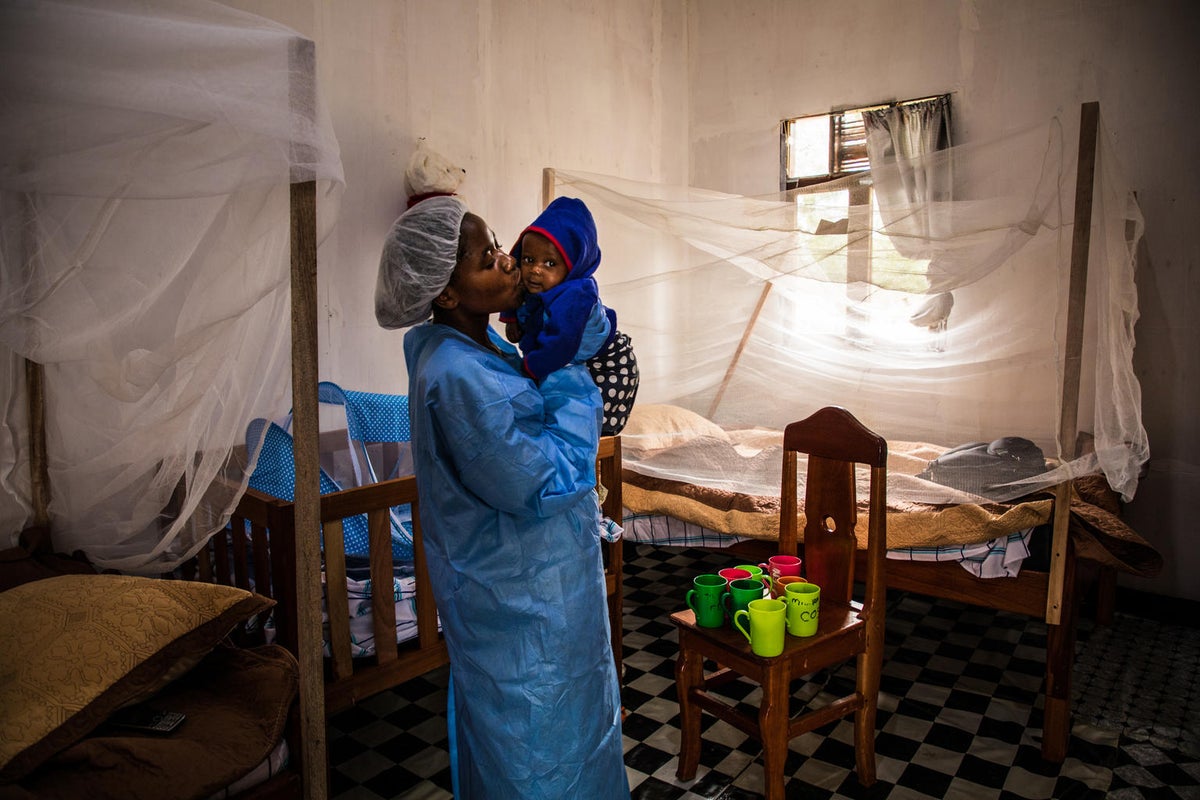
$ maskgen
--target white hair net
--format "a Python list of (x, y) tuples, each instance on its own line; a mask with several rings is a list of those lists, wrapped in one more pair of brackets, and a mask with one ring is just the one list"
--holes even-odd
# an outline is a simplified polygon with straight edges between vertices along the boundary
[(431, 315), (433, 299), (447, 286), (457, 259), (461, 222), (467, 211), (466, 204), (455, 196), (438, 196), (421, 201), (400, 216), (393, 224), (387, 235), (380, 260), (375, 299), (376, 320), (381, 327), (392, 329), (407, 327), (427, 320)]

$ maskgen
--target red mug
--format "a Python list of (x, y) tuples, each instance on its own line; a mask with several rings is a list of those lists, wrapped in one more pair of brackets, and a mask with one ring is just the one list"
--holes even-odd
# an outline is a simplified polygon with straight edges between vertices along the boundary
[(800, 576), (802, 560), (796, 556), (780, 554), (770, 557), (767, 563), (760, 564), (766, 574), (770, 575), (773, 580), (777, 580), (783, 576)]
[(744, 579), (752, 577), (751, 573), (742, 569), (734, 567), (718, 570), (719, 575), (726, 580), (726, 589), (728, 590), (729, 584), (736, 580)]

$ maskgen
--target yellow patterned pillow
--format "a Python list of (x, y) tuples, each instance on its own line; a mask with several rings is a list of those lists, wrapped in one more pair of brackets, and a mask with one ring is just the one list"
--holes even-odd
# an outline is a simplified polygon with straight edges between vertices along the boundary
[(271, 599), (236, 588), (193, 582), (115, 575), (66, 575), (31, 582), (0, 593), (0, 784), (18, 780), (52, 755), (83, 737), (123, 705), (144, 700), (197, 663), (239, 623), (275, 604)]

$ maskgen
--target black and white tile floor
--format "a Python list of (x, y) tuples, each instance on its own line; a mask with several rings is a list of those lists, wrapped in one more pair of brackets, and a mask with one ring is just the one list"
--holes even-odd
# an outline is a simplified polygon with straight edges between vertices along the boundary
[[(1045, 624), (1025, 617), (911, 595), (890, 595), (877, 736), (878, 781), (867, 790), (854, 777), (852, 723), (844, 719), (790, 742), (788, 798), (881, 798), (915, 800), (930, 798), (1200, 798), (1200, 630), (1120, 613), (1111, 627), (1080, 622), (1073, 686), (1073, 729), (1065, 762), (1053, 766), (1040, 759), (1042, 715), (1040, 690), (1045, 653)], [(705, 715), (701, 761), (696, 779), (684, 784), (675, 778), (679, 733), (674, 684), (675, 630), (666, 617), (680, 607), (692, 576), (729, 565), (722, 554), (674, 548), (627, 546), (625, 586), (625, 761), (634, 799), (760, 798), (763, 784), (759, 745), (736, 729)], [(329, 724), (330, 796), (336, 800), (451, 798), (445, 719), (446, 671), (440, 669), (335, 716)], [(823, 702), (823, 693), (841, 693), (854, 672), (851, 665), (818, 673), (794, 685), (793, 702)], [(758, 690), (751, 684), (737, 681), (726, 688), (731, 699), (755, 702)]]

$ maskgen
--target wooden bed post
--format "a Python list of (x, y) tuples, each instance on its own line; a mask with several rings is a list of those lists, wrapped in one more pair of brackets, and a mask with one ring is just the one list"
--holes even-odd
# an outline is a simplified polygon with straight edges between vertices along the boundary
[[(316, 182), (311, 167), (312, 159), (294, 144), (290, 180), (292, 377), (295, 479), (296, 618), (299, 677), (301, 764), (304, 795), (309, 800), (323, 800), (327, 795), (326, 719), (324, 691), (319, 533), (320, 511), (318, 429)], [(291, 82), (291, 108), (314, 109), (315, 45), (311, 40), (294, 38), (289, 45), (289, 65), (292, 75), (299, 73), (313, 78), (306, 82)]]
[[(1063, 367), (1063, 390), (1059, 429), (1059, 445), (1063, 457), (1069, 459), (1075, 456), (1088, 271), (1099, 116), (1098, 103), (1090, 102), (1082, 104), (1081, 111), (1073, 232), (1069, 281), (1066, 338)], [(1069, 544), (1069, 524), (1071, 485), (1069, 480), (1056, 486), (1050, 571), (1045, 620), (1049, 624), (1059, 624), (1062, 616), (1065, 581), (1065, 561)]]
[(1067, 333), (1064, 361), (1063, 403), (1061, 410), (1059, 432), (1060, 443), (1066, 456), (1072, 459), (1076, 446), (1079, 389), (1081, 377), (1082, 353), (1085, 316), (1096, 157), (1098, 138), (1098, 102), (1084, 103), (1081, 109), (1080, 133), (1068, 299)]
[(541, 208), (545, 209), (555, 197), (555, 188), (556, 178), (555, 169), (550, 167), (543, 168), (541, 198)]
[[(615, 541), (602, 543), (605, 565), (605, 578), (611, 643), (619, 682), (623, 682), (623, 540), (619, 538)], [(598, 449), (597, 480), (608, 491), (601, 505), (602, 513), (620, 525), (623, 521), (622, 456), (620, 434), (601, 438)]]
[[(1046, 598), (1047, 656), (1044, 720), (1043, 757), (1060, 763), (1065, 757), (1069, 736), (1071, 689), (1076, 613), (1074, 600), (1076, 571), (1069, 526), (1072, 489), (1070, 480), (1064, 480), (1055, 490), (1051, 559)], [(1062, 403), (1059, 431), (1059, 442), (1063, 458), (1074, 458), (1076, 448), (1080, 383), (1098, 128), (1098, 102), (1082, 104), (1070, 273)]]
[(755, 307), (729, 364), (708, 411), (708, 419), (713, 419), (746, 345), (756, 325), (758, 318), (772, 288), (773, 284), (769, 280), (765, 282)]
[(25, 370), (27, 401), (27, 414), (29, 433), (31, 493), (34, 526), (49, 532), (50, 520), (48, 508), (50, 497), (45, 421), (45, 374), (43, 365), (25, 358)]
[[(43, 364), (24, 358), (24, 368), (26, 387), (27, 425), (29, 437), (30, 459), (31, 499), (34, 526), (49, 534), (50, 520), (48, 508), (51, 496), (48, 469), (48, 455), (45, 422), (46, 401), (45, 388), (45, 369)], [(35, 240), (35, 211), (34, 194), (24, 193), (20, 196), (23, 219), (22, 254), (27, 260), (37, 259), (38, 246)], [(46, 546), (52, 550), (52, 545), (47, 541)]]

